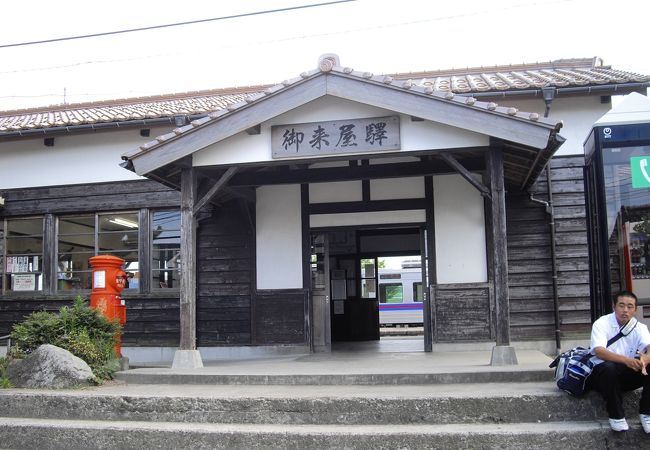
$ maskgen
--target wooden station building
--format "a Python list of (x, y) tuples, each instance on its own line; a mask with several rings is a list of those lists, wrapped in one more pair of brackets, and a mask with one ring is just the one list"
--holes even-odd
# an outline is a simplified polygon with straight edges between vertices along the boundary
[[(582, 336), (590, 326), (589, 269), (585, 222), (582, 143), (594, 121), (610, 108), (611, 95), (646, 91), (650, 78), (599, 66), (595, 60), (566, 60), (544, 65), (388, 76), (356, 71), (342, 66), (335, 55), (323, 55), (316, 69), (277, 85), (176, 97), (80, 106), (58, 123), (42, 111), (0, 113), (0, 181), (1, 267), (0, 334), (7, 333), (14, 322), (35, 309), (57, 309), (75, 294), (88, 292), (89, 269), (82, 261), (95, 254), (110, 253), (124, 258), (133, 277), (125, 295), (128, 319), (123, 339), (126, 354), (137, 360), (201, 353), (206, 358), (246, 352), (329, 351), (333, 340), (378, 340), (378, 255), (418, 255), (422, 274), (424, 352), (442, 345), (466, 343), (493, 347), (493, 363), (516, 363), (513, 344), (560, 346), (559, 338)], [(345, 295), (332, 293), (331, 278), (344, 279)], [(199, 110), (187, 109), (187, 101), (213, 102)], [(65, 174), (47, 175), (48, 163), (61, 167)], [(158, 113), (146, 113), (146, 105), (159, 107)], [(569, 144), (567, 155), (552, 157)], [(143, 143), (152, 131), (157, 139)], [(77, 160), (77, 168), (63, 167)], [(84, 113), (94, 113), (91, 124)]]

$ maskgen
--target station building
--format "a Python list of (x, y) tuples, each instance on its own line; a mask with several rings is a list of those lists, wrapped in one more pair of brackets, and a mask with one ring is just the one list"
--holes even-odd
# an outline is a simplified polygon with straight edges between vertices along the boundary
[(451, 345), (492, 348), (495, 361), (514, 363), (516, 347), (533, 347), (552, 352), (566, 339), (584, 337), (590, 327), (592, 310), (583, 173), (583, 144), (595, 121), (611, 109), (611, 96), (646, 92), (650, 77), (604, 67), (599, 59), (579, 59), (501, 67), (385, 75), (376, 75), (342, 66), (336, 55), (323, 55), (316, 68), (282, 84), (0, 113), (0, 336), (33, 310), (56, 310), (77, 295), (89, 295), (91, 279), (88, 257), (109, 253), (123, 258), (131, 279), (123, 295), (128, 309), (122, 351), (134, 361), (170, 360), (180, 352), (199, 352), (204, 359), (275, 353), (330, 351), (333, 341), (379, 339), (379, 257), (406, 257), (420, 260), (423, 337), (420, 350), (431, 351)]

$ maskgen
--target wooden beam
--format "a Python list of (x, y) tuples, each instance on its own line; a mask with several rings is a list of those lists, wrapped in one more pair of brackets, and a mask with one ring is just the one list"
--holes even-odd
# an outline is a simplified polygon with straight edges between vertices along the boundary
[(496, 345), (510, 345), (509, 295), (508, 286), (507, 236), (506, 229), (506, 216), (503, 161), (503, 154), (501, 148), (496, 147), (486, 153), (486, 176), (489, 182), (491, 193), (491, 198), (489, 202), (488, 233), (488, 243), (491, 244), (488, 249), (489, 264), (492, 268), (492, 281), (495, 300)]
[[(288, 184), (294, 184), (371, 179), (394, 178), (437, 174), (454, 172), (447, 165), (438, 161), (367, 165), (296, 170), (288, 171), (246, 172), (241, 172), (233, 176), (229, 184), (231, 186), (250, 186)], [(475, 159), (464, 162), (465, 166), (468, 170), (484, 170), (484, 161)]]
[(308, 204), (308, 210), (309, 214), (337, 214), (344, 213), (369, 212), (395, 210), (405, 210), (426, 209), (427, 205), (426, 199), (400, 199), (384, 200), (366, 201), (344, 202), (322, 203)]
[(54, 215), (50, 213), (44, 215), (43, 257), (44, 259), (43, 272), (43, 290), (47, 293), (55, 293), (56, 289), (58, 264), (58, 258), (56, 252), (56, 219)]
[(229, 167), (226, 171), (221, 177), (195, 205), (193, 210), (193, 214), (196, 215), (205, 204), (207, 204), (216, 194), (232, 177), (237, 171), (237, 167)]
[(470, 172), (453, 156), (447, 152), (441, 152), (439, 155), (449, 166), (453, 168), (467, 181), (479, 191), (481, 195), (485, 197), (490, 198), (490, 193), (489, 189), (480, 182), (474, 178)]
[(408, 91), (345, 76), (328, 77), (327, 86), (327, 94), (361, 103), (386, 109), (475, 132), (488, 136), (492, 136), (539, 149), (546, 148), (554, 129), (553, 125), (505, 115), (487, 110), (433, 97), (426, 94), (413, 91)]
[(196, 221), (194, 213), (197, 184), (195, 170), (191, 168), (184, 168), (181, 175), (181, 210), (180, 255), (181, 262), (180, 281), (180, 350), (196, 350)]

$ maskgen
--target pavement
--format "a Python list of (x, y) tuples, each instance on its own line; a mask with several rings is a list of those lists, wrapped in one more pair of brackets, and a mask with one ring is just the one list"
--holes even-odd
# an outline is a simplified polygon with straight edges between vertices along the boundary
[(423, 352), (421, 338), (406, 338), (402, 337), (370, 342), (334, 344), (331, 353), (321, 353), (238, 359), (203, 361), (204, 368), (174, 369), (169, 365), (162, 367), (140, 367), (118, 373), (116, 378), (130, 384), (335, 384), (428, 384), (551, 381), (553, 372), (548, 366), (552, 358), (537, 350), (516, 350), (518, 365), (490, 366), (492, 350)]

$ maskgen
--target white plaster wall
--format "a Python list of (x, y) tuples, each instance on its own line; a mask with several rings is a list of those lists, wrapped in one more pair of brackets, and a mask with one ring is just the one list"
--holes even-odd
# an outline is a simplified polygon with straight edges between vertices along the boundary
[(407, 178), (397, 178), (370, 180), (370, 196), (371, 200), (384, 200), (410, 198), (425, 198), (424, 185), (424, 177), (409, 177)]
[(371, 225), (380, 224), (395, 224), (418, 223), (425, 222), (425, 210), (404, 210), (402, 211), (385, 211), (357, 213), (329, 214), (318, 214), (310, 216), (310, 226), (316, 228), (320, 227), (341, 226)]
[(280, 186), (264, 186), (256, 189), (256, 247), (257, 289), (280, 289), (303, 288), (302, 271), (302, 238), (301, 215), (301, 194), (299, 185), (284, 185)]
[[(139, 135), (139, 128), (126, 130), (106, 131), (75, 135), (61, 135), (54, 138), (55, 145), (51, 147), (44, 146), (43, 137), (4, 142), (0, 142), (0, 189), (91, 183), (141, 179), (136, 174), (119, 166), (122, 154), (133, 149), (152, 138), (144, 138)], [(151, 129), (151, 136), (168, 132), (164, 127)]]
[(437, 278), (439, 283), (487, 282), (487, 267), (484, 210), (483, 200), (478, 191), (459, 175), (453, 175), (433, 176), (434, 192), (435, 244), (436, 248)]
[(354, 181), (319, 183), (313, 183), (309, 185), (309, 203), (326, 203), (337, 202), (360, 201), (363, 199), (362, 194), (362, 181)]
[[(271, 161), (271, 126), (276, 125), (360, 118), (390, 116), (395, 112), (329, 96), (324, 96), (261, 124), (261, 134), (250, 136), (245, 131), (196, 152), (193, 157), (193, 166), (221, 165), (265, 161)], [(401, 139), (401, 152), (441, 148), (454, 148), (487, 145), (489, 141), (487, 136), (445, 125), (424, 121), (412, 122), (410, 116), (400, 115)], [(284, 161), (292, 158), (283, 158)]]
[[(563, 121), (563, 126), (559, 133), (566, 141), (555, 154), (559, 155), (584, 154), (583, 144), (592, 129), (594, 122), (611, 109), (611, 104), (600, 104), (600, 96), (590, 96), (588, 97), (560, 97), (553, 100), (549, 115), (551, 120)], [(507, 98), (499, 101), (499, 105), (516, 107), (522, 111), (531, 112), (537, 112), (543, 117), (545, 105), (542, 99), (520, 100), (514, 100)]]

